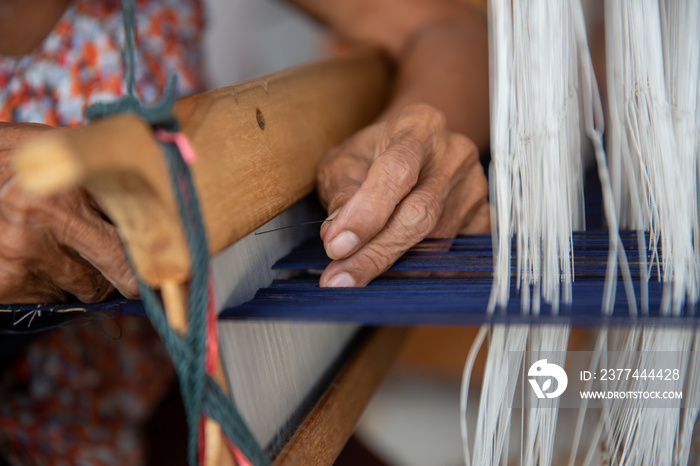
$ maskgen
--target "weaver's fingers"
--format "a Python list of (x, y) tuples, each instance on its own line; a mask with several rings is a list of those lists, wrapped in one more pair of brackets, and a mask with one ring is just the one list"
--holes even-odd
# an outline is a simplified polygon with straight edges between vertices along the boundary
[[(138, 286), (126, 260), (116, 228), (104, 219), (100, 213), (94, 209), (86, 193), (78, 189), (48, 198), (33, 197), (22, 193), (12, 193), (4, 198), (12, 200), (16, 223), (30, 224), (41, 224), (56, 242), (86, 261), (73, 264), (69, 261), (67, 275), (56, 278), (71, 289), (67, 291), (91, 301), (100, 300), (105, 298), (112, 285), (127, 297), (138, 297)], [(80, 282), (71, 284), (70, 272), (77, 274), (72, 278)], [(11, 185), (4, 188), (10, 190), (18, 189)], [(106, 279), (107, 283), (99, 277), (100, 273)]]
[(320, 278), (320, 286), (338, 287), (361, 286), (365, 285), (385, 271), (408, 249), (429, 235), (434, 229), (442, 213), (444, 198), (447, 194), (444, 190), (438, 190), (428, 182), (414, 190), (402, 201), (381, 232), (347, 258), (333, 261), (326, 269)]
[(427, 165), (444, 152), (446, 144), (446, 131), (444, 122), (426, 124), (431, 130), (426, 130), (425, 126), (405, 127), (397, 123), (388, 125), (389, 141), (387, 146), (373, 161), (362, 184), (333, 217), (333, 222), (327, 225), (323, 232), (323, 239), (328, 256), (336, 260), (350, 256), (370, 241), (383, 229), (399, 205), (414, 189), (421, 178)]
[(457, 170), (458, 176), (454, 176), (455, 181), (445, 202), (443, 213), (435, 230), (431, 233), (431, 237), (438, 238), (450, 238), (458, 234), (481, 234), (489, 232), (490, 226), (488, 196), (488, 183), (478, 156), (477, 148), (468, 138), (454, 133), (450, 139), (450, 145), (452, 152), (451, 158), (460, 160), (460, 165)]
[(101, 273), (78, 255), (57, 242), (55, 237), (42, 226), (36, 229), (20, 224), (5, 223), (0, 241), (0, 267), (3, 272), (3, 278), (0, 282), (0, 301), (8, 303), (31, 303), (65, 301), (72, 295), (84, 302), (101, 302), (115, 290)]
[(379, 157), (369, 170), (367, 178), (356, 192), (339, 211), (325, 232), (324, 241), (327, 254), (333, 259), (341, 259), (351, 254), (374, 237), (384, 226), (400, 202), (411, 190), (417, 181), (421, 166), (417, 157), (410, 156), (404, 157), (401, 149), (393, 145), (389, 150)]
[(109, 281), (101, 273), (85, 260), (70, 251), (67, 250), (61, 261), (51, 268), (49, 264), (44, 269), (44, 276), (47, 282), (52, 282), (62, 290), (74, 296), (82, 302), (91, 303), (99, 302), (103, 301), (111, 295), (115, 289)]
[(61, 242), (75, 251), (103, 275), (105, 279), (125, 296), (132, 298), (138, 296), (138, 284), (127, 262), (116, 228), (111, 224), (107, 222), (96, 212), (90, 208), (83, 210), (82, 214), (65, 220), (60, 238)]
[(345, 143), (322, 161), (318, 174), (318, 190), (321, 200), (326, 206), (330, 214), (327, 219), (322, 225), (320, 231), (321, 239), (324, 240), (329, 227), (341, 208), (359, 189), (367, 175), (370, 164), (365, 157), (354, 151)]

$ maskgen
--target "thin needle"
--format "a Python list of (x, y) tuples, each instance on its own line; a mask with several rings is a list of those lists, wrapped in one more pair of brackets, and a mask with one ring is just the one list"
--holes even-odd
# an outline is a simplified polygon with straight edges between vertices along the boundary
[(253, 234), (258, 235), (277, 231), (296, 227), (303, 226), (328, 222), (332, 221), (334, 219), (330, 219), (326, 220), (322, 220), (306, 222), (298, 224), (281, 227), (273, 229), (260, 232), (256, 232)]

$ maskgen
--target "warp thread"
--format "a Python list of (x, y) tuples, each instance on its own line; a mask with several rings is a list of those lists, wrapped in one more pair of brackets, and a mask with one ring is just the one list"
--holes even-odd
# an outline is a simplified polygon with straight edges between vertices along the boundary
[[(606, 134), (610, 157), (607, 161), (603, 150), (603, 112), (588, 48), (581, 1), (489, 0), (489, 18), (492, 96), (492, 198), (497, 204), (494, 292), (490, 310), (509, 299), (512, 264), (510, 236), (517, 235), (517, 280), (523, 285), (536, 285), (523, 302), (523, 313), (536, 311), (541, 299), (552, 303), (554, 314), (561, 285), (563, 303), (571, 302), (573, 260), (570, 256), (577, 203), (565, 203), (577, 199), (577, 190), (555, 191), (549, 181), (573, 180), (570, 186), (576, 188), (580, 176), (570, 157), (579, 158), (579, 123), (573, 124), (581, 106), (584, 132), (592, 139), (599, 173), (610, 241), (602, 307), (603, 315), (611, 315), (619, 289), (615, 282), (621, 276), (635, 325), (654, 308), (663, 316), (694, 315), (699, 293), (697, 179), (698, 91), (698, 2), (691, 0), (609, 0), (605, 2), (606, 60), (610, 125)], [(564, 355), (568, 335), (565, 328), (510, 326), (483, 327), (465, 365), (462, 406), (463, 442), (467, 464), (499, 464), (509, 462), (510, 432), (514, 391), (519, 376), (547, 350)], [(591, 436), (583, 464), (687, 464), (697, 412), (686, 399), (663, 412), (619, 398), (604, 405)], [(614, 330), (600, 329), (590, 367), (611, 363), (611, 350), (623, 351), (621, 367), (640, 368), (657, 360), (656, 352), (670, 352), (674, 367), (687, 368), (686, 385), (697, 401), (698, 358), (690, 352), (696, 348), (700, 332), (689, 329), (639, 326)], [(547, 409), (537, 400), (521, 415), (520, 464), (564, 464), (553, 456), (558, 405)], [(472, 454), (465, 415), (470, 376), (474, 358), (489, 331), (488, 357), (484, 374)], [(631, 270), (619, 226), (638, 230), (638, 271)], [(582, 404), (568, 464), (577, 464), (586, 406)], [(611, 386), (631, 391), (646, 389), (646, 380), (620, 380)], [(656, 302), (650, 299), (652, 264), (662, 280)], [(633, 279), (640, 289), (640, 313), (637, 307)], [(641, 253), (648, 237), (652, 257)], [(505, 356), (513, 351), (518, 359), (514, 364)], [(554, 156), (541, 165), (542, 154)]]

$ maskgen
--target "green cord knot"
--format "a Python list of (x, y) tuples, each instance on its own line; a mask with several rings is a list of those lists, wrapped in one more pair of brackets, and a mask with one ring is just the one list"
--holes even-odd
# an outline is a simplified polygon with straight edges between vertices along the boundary
[(86, 110), (86, 117), (92, 121), (109, 116), (127, 112), (133, 113), (148, 121), (151, 126), (170, 131), (177, 131), (178, 127), (177, 121), (172, 112), (175, 100), (175, 92), (177, 81), (177, 75), (171, 74), (168, 78), (165, 90), (162, 98), (151, 107), (144, 107), (140, 99), (135, 94), (128, 94), (120, 98), (113, 102), (103, 102), (95, 103)]

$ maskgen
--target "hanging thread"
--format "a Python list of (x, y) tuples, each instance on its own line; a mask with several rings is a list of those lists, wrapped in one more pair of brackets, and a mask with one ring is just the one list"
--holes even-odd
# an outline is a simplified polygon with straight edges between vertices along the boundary
[(238, 446), (238, 456), (244, 463), (249, 460), (257, 466), (270, 464), (231, 401), (211, 377), (216, 359), (215, 347), (207, 346), (207, 335), (216, 335), (215, 320), (211, 315), (213, 303), (209, 275), (209, 251), (205, 229), (194, 184), (187, 163), (196, 160), (196, 154), (186, 137), (178, 131), (178, 124), (173, 114), (175, 78), (170, 76), (162, 99), (152, 107), (144, 107), (136, 94), (135, 55), (136, 14), (134, 0), (122, 0), (125, 38), (124, 57), (126, 72), (126, 95), (114, 102), (94, 104), (87, 111), (87, 117), (92, 120), (124, 112), (136, 113), (150, 123), (159, 139), (169, 170), (192, 259), (192, 270), (187, 307), (188, 331), (182, 338), (169, 326), (162, 303), (155, 290), (139, 280), (139, 289), (147, 315), (162, 338), (176, 366), (186, 412), (189, 433), (188, 440), (189, 464), (196, 466), (203, 458), (200, 432), (205, 414), (215, 420), (232, 443)]

